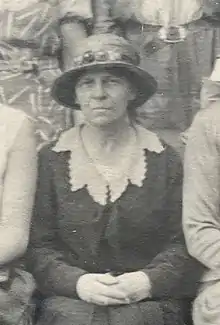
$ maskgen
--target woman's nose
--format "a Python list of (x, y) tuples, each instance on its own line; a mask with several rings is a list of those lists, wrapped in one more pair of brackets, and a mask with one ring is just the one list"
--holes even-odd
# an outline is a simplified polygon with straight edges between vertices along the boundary
[(93, 95), (96, 98), (102, 98), (106, 96), (105, 88), (102, 82), (100, 81), (98, 81), (94, 84)]

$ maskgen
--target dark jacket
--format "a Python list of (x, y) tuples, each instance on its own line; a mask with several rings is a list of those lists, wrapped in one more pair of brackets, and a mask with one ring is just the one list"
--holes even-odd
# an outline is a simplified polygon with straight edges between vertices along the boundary
[(68, 170), (68, 160), (71, 152), (56, 153), (49, 148), (42, 149), (39, 159), (39, 175), (30, 244), (28, 251), (28, 265), (36, 278), (41, 292), (48, 296), (53, 295), (71, 297), (76, 297), (76, 282), (81, 275), (87, 272), (126, 272), (138, 270), (144, 270), (149, 277), (152, 285), (152, 298), (173, 297), (179, 298), (194, 294), (196, 281), (199, 277), (196, 267), (196, 262), (190, 258), (186, 250), (181, 224), (182, 196), (182, 169), (180, 161), (177, 155), (169, 146), (160, 154), (146, 151), (147, 167), (146, 177), (142, 187), (129, 184), (127, 189), (116, 202), (102, 206), (95, 202), (89, 194), (86, 188), (73, 192), (70, 185)]

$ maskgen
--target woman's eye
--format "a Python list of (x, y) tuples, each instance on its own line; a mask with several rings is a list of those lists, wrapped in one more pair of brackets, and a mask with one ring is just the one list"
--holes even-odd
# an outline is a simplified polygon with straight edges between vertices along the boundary
[(93, 84), (93, 81), (89, 79), (81, 81), (79, 85), (82, 86), (89, 86)]
[(114, 85), (115, 84), (119, 84), (119, 80), (118, 79), (114, 79), (112, 78), (107, 80), (106, 79), (106, 83)]

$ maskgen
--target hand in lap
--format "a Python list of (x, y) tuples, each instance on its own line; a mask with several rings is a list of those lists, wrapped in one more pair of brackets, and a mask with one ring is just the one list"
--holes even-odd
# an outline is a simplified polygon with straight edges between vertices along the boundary
[(139, 271), (137, 272), (126, 273), (114, 278), (111, 274), (86, 274), (80, 277), (77, 284), (77, 291), (79, 298), (89, 303), (93, 303), (97, 305), (113, 305), (128, 304), (142, 300), (150, 296), (150, 282), (147, 276), (144, 272)]
[(118, 290), (122, 291), (126, 296), (126, 299), (131, 303), (137, 302), (150, 297), (151, 286), (150, 281), (148, 277), (144, 272), (140, 271), (135, 271), (137, 272), (133, 272), (125, 273), (117, 277), (118, 282), (117, 286)]
[(111, 305), (126, 304), (126, 295), (121, 291), (117, 287), (117, 279), (109, 274), (85, 274), (79, 278), (78, 282), (76, 287), (78, 295), (81, 299), (89, 303), (93, 303), (97, 305)]

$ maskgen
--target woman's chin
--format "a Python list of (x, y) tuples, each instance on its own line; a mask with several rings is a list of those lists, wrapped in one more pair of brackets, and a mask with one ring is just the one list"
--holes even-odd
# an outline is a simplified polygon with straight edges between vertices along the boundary
[(118, 122), (116, 121), (118, 120), (114, 118), (110, 118), (106, 116), (98, 116), (94, 118), (90, 121), (90, 124), (94, 125), (92, 126), (101, 127), (108, 126), (110, 124)]

